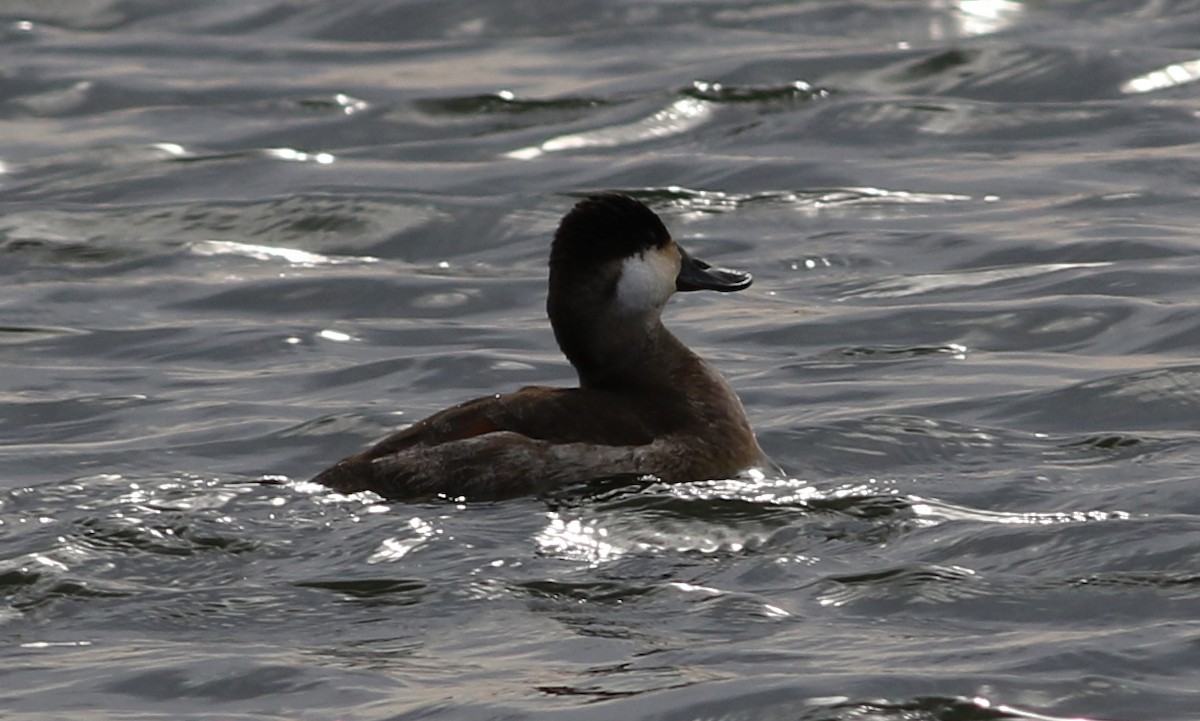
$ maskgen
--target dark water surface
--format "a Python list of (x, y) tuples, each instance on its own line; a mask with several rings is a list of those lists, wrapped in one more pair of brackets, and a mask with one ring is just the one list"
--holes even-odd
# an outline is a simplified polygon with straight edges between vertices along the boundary
[[(1007, 718), (1200, 719), (1200, 82), (1200, 5), (1182, 0), (681, 2), (507, 0), (0, 2), (0, 714), (6, 719), (641, 719), (970, 721)], [(652, 205), (696, 256), (755, 273), (756, 285), (739, 295), (691, 294), (673, 300), (667, 324), (730, 377), (784, 478), (680, 484), (610, 482), (496, 504), (387, 505), (372, 497), (336, 497), (302, 482), (327, 464), (432, 411), (486, 392), (574, 380), (543, 319), (548, 234), (579, 193), (624, 190)]]

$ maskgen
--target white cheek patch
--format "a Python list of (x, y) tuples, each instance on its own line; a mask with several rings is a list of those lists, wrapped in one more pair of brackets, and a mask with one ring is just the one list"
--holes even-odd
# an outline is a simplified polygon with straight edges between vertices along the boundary
[(674, 290), (679, 269), (677, 263), (665, 253), (657, 250), (649, 250), (639, 255), (628, 258), (623, 262), (621, 273), (616, 292), (617, 303), (624, 311), (640, 313), (653, 309), (660, 309), (666, 302)]

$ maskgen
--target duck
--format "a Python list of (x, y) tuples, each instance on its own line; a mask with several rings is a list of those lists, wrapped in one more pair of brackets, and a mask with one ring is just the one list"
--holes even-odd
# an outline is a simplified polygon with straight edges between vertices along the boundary
[(752, 284), (750, 273), (713, 266), (690, 255), (675, 241), (658, 215), (643, 203), (625, 194), (603, 193), (583, 197), (562, 219), (550, 243), (547, 313), (557, 344), (578, 375), (578, 387), (531, 386), (470, 400), (431, 415), (319, 473), (311, 480), (344, 495), (369, 490), (389, 500), (495, 501), (545, 493), (602, 478), (651, 476), (667, 483), (724, 479), (770, 463), (760, 446), (739, 398), (723, 375), (665, 328), (661, 313), (674, 292), (743, 290)]

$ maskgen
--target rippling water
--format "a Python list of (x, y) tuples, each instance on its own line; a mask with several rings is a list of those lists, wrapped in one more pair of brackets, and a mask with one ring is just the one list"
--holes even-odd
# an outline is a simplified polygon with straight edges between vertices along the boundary
[[(1195, 719), (1200, 716), (1200, 192), (1200, 9), (1187, 1), (811, 0), (804, 2), (589, 2), (582, 0), (387, 2), (73, 0), (0, 3), (0, 394), (0, 709), (6, 719), (87, 718), (854, 720)], [(697, 256), (755, 273), (755, 287), (735, 296), (693, 294), (673, 300), (667, 324), (729, 376), (784, 477), (671, 485), (609, 482), (496, 504), (405, 505), (331, 495), (301, 481), (394, 429), (454, 402), (531, 383), (572, 383), (542, 314), (548, 234), (580, 193), (624, 190), (652, 205)]]

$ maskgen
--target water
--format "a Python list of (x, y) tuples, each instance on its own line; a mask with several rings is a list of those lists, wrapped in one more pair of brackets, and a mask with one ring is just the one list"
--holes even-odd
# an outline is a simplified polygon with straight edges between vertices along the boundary
[[(1167, 0), (1031, 3), (984, 0), (748, 2), (128, 2), (103, 1), (0, 5), (0, 304), (0, 707), (5, 718), (954, 720), (1007, 718), (1192, 719), (1200, 718), (1200, 291), (1199, 10)], [(579, 193), (629, 191), (653, 206), (695, 255), (756, 274), (748, 292), (677, 296), (666, 322), (729, 376), (784, 478), (685, 484), (607, 483), (495, 504), (406, 505), (332, 496), (301, 482), (331, 462), (447, 404), (531, 383), (571, 383), (542, 314), (548, 234)]]

